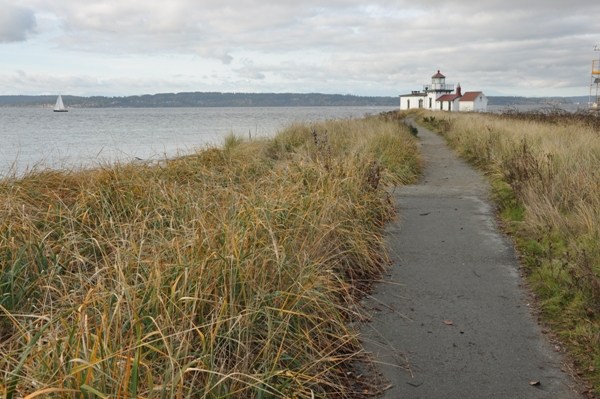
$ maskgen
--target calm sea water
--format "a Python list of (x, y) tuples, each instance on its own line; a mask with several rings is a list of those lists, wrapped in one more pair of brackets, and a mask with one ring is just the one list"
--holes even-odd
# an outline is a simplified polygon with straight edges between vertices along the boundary
[(556, 107), (564, 110), (569, 112), (586, 111), (588, 107), (587, 103), (566, 103), (555, 106), (553, 105), (542, 105), (538, 104), (532, 105), (526, 105), (508, 106), (488, 105), (488, 112), (492, 112), (497, 113), (505, 111), (508, 109), (516, 109), (520, 111), (525, 112), (542, 109), (552, 109)]
[(0, 108), (0, 178), (12, 175), (19, 175), (33, 168), (65, 168), (100, 165), (108, 162), (127, 161), (139, 158), (146, 160), (156, 160), (187, 153), (210, 144), (220, 144), (225, 136), (231, 132), (246, 137), (269, 136), (293, 122), (305, 121), (309, 122), (356, 117), (397, 109), (393, 107), (260, 107), (254, 108), (145, 108), (70, 109), (68, 113), (54, 113), (51, 109), (31, 108)]

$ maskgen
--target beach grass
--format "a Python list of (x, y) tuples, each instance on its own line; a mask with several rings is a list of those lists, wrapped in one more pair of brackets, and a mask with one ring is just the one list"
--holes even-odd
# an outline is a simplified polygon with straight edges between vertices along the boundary
[(104, 398), (278, 398), (349, 397), (353, 390), (346, 373), (351, 361), (363, 356), (353, 321), (357, 316), (354, 305), (369, 282), (379, 277), (386, 263), (381, 228), (395, 213), (386, 187), (415, 181), (420, 169), (417, 145), (406, 126), (394, 119), (373, 116), (362, 119), (291, 125), (269, 139), (243, 139), (232, 134), (224, 139), (223, 146), (202, 148), (193, 154), (150, 164), (135, 162), (78, 170), (40, 170), (0, 181), (0, 396), (7, 398), (59, 397)]
[(573, 357), (575, 374), (583, 375), (594, 385), (596, 390), (600, 390), (600, 118), (588, 113), (570, 113), (555, 109), (542, 109), (530, 112), (507, 111), (502, 114), (421, 113), (419, 119), (422, 124), (442, 134), (459, 155), (475, 165), (489, 177), (507, 231), (514, 236), (520, 253), (523, 257), (523, 269), (538, 298), (546, 321)]

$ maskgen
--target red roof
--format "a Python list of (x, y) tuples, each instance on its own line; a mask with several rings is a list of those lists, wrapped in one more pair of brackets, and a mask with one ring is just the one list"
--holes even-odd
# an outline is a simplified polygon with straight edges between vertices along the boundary
[(436, 101), (454, 101), (455, 99), (460, 97), (460, 95), (456, 94), (445, 94), (447, 95), (443, 95), (436, 99)]
[(439, 70), (438, 69), (437, 74), (433, 75), (432, 78), (445, 78), (445, 76), (439, 72), (441, 71)]
[(475, 101), (476, 99), (482, 92), (478, 91), (480, 92), (465, 92), (459, 101)]

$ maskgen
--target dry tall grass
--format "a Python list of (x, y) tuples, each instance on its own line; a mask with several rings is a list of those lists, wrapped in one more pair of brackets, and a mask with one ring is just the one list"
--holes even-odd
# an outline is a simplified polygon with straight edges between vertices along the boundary
[(312, 127), (300, 124), (291, 126), (272, 139), (247, 141), (230, 135), (221, 148), (208, 148), (191, 155), (154, 164), (123, 164), (82, 171), (39, 171), (18, 179), (0, 180), (0, 395), (7, 398), (45, 396), (95, 398), (249, 398), (345, 396), (349, 394), (344, 369), (360, 350), (355, 331), (346, 323), (353, 317), (349, 307), (363, 281), (380, 275), (383, 257), (380, 228), (395, 212), (383, 186), (413, 181), (419, 169), (418, 149), (404, 125), (374, 117), (361, 120), (325, 122)]
[(460, 155), (481, 168), (491, 177), (497, 195), (526, 260), (531, 282), (541, 297), (544, 311), (580, 362), (582, 368), (600, 388), (600, 268), (600, 118), (588, 115), (551, 112), (518, 113), (511, 112), (504, 115), (431, 113), (420, 118), (425, 124), (441, 132)]

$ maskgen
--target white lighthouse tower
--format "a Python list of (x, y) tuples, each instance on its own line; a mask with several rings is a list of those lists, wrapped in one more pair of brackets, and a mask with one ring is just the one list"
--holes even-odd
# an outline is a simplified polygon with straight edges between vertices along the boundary
[(432, 76), (431, 80), (431, 84), (422, 86), (425, 92), (432, 92), (439, 93), (439, 95), (451, 93), (454, 89), (454, 84), (446, 84), (445, 80), (445, 76), (438, 70), (436, 74)]
[(427, 103), (425, 107), (429, 109), (434, 109), (436, 100), (443, 95), (452, 93), (454, 89), (454, 84), (447, 84), (445, 80), (447, 78), (438, 70), (436, 74), (431, 77), (431, 84), (423, 85), (423, 90), (426, 94), (426, 101)]

